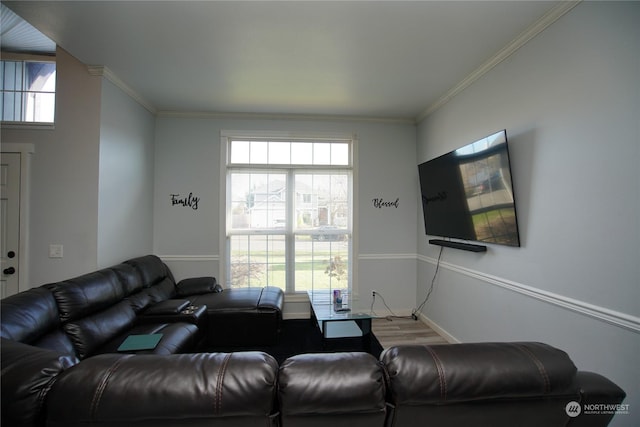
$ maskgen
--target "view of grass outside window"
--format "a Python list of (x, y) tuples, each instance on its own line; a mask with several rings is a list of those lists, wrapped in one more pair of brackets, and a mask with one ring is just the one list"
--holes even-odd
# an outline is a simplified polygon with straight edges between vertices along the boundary
[(229, 160), (227, 166), (227, 240), (228, 260), (227, 269), (228, 283), (231, 287), (276, 286), (288, 292), (300, 292), (317, 289), (350, 289), (352, 163), (350, 141), (228, 140)]
[(29, 122), (54, 123), (55, 107), (56, 73), (56, 62), (17, 61), (11, 60), (1, 60), (0, 65), (0, 76), (2, 99), (1, 120), (7, 122)]

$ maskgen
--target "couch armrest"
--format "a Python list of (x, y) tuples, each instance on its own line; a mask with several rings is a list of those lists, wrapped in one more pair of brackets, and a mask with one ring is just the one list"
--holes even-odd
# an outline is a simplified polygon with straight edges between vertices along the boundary
[(123, 425), (150, 426), (179, 424), (193, 426), (229, 425), (242, 426), (268, 425), (275, 421), (274, 411), (277, 371), (277, 361), (263, 352), (238, 352), (234, 353), (208, 353), (161, 356), (105, 354), (89, 358), (59, 377), (51, 391), (48, 403), (47, 427), (68, 427), (94, 425)]
[[(194, 305), (189, 305), (177, 313), (171, 312), (167, 314), (147, 313), (146, 311), (140, 314), (137, 318), (137, 323), (140, 325), (144, 325), (166, 323), (176, 323), (181, 322), (196, 325), (205, 337), (207, 335), (208, 323), (208, 315), (206, 305), (192, 306)], [(166, 300), (170, 302), (174, 300)], [(175, 300), (179, 302), (183, 300)]]
[(190, 305), (190, 301), (183, 299), (172, 299), (168, 300), (165, 300), (158, 303), (152, 305), (143, 311), (141, 314), (145, 316), (164, 315), (173, 315), (181, 313), (184, 310)]
[(1, 387), (1, 424), (7, 426), (36, 426), (43, 425), (44, 416), (43, 407), (49, 391), (60, 373), (78, 363), (76, 356), (65, 355), (51, 350), (47, 350), (6, 339), (1, 339), (1, 360), (2, 364)]
[(389, 374), (390, 386), (394, 405), (440, 405), (491, 399), (505, 399), (559, 396), (575, 394), (573, 383), (577, 369), (565, 352), (542, 343), (526, 342), (514, 343), (467, 343), (451, 345), (436, 345), (432, 346), (410, 345), (392, 347), (383, 351), (379, 359), (385, 364)]
[(591, 372), (579, 371), (576, 376), (576, 383), (580, 393), (580, 414), (570, 420), (567, 427), (602, 427), (607, 426), (616, 413), (628, 411), (628, 407), (624, 405), (620, 405), (626, 396), (626, 393), (614, 383), (605, 377), (599, 374)]
[(182, 280), (176, 284), (177, 297), (187, 297), (191, 295), (196, 295), (200, 294), (222, 292), (223, 288), (217, 283), (216, 277), (199, 277), (195, 278), (190, 278)]

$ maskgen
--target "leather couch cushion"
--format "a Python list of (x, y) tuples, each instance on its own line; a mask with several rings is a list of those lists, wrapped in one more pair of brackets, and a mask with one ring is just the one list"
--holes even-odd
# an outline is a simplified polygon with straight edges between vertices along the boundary
[(154, 255), (148, 255), (135, 258), (125, 261), (125, 264), (131, 265), (138, 271), (141, 276), (145, 286), (153, 286), (168, 277), (173, 282), (173, 278), (169, 274), (168, 269), (161, 259)]
[(322, 417), (333, 414), (372, 413), (378, 415), (381, 426), (386, 412), (384, 373), (377, 360), (371, 354), (358, 352), (303, 354), (290, 357), (282, 363), (279, 373), (278, 394), (283, 418), (298, 416), (308, 417), (313, 415)]
[(123, 287), (126, 296), (140, 291), (144, 286), (142, 278), (138, 270), (129, 264), (122, 263), (115, 266), (111, 267), (118, 277)]
[(44, 415), (43, 410), (47, 394), (55, 381), (58, 374), (78, 363), (77, 358), (56, 352), (42, 349), (3, 338), (0, 343), (2, 366), (1, 397), (2, 417), (1, 425), (6, 426), (16, 426), (27, 427), (44, 425)]
[[(75, 368), (61, 375), (49, 393), (47, 427), (68, 427), (92, 425), (126, 425), (147, 426), (171, 425), (208, 426), (245, 426), (268, 425), (273, 413), (277, 371), (277, 362), (269, 355), (259, 352), (242, 352), (238, 353), (207, 353), (164, 356), (142, 355), (135, 356), (111, 354), (99, 355), (84, 361)], [(74, 402), (73, 410), (69, 410), (69, 402)]]
[(104, 269), (61, 282), (46, 285), (53, 293), (58, 305), (60, 318), (63, 323), (72, 320), (78, 319), (100, 311), (118, 302), (124, 298), (125, 294), (122, 286), (115, 271), (108, 269)]
[(149, 289), (142, 289), (142, 290), (133, 294), (128, 296), (126, 299), (136, 314), (143, 312), (147, 308), (156, 303), (157, 296), (156, 296), (151, 292), (149, 292)]
[(199, 294), (222, 292), (222, 287), (217, 283), (217, 279), (214, 277), (198, 277), (194, 278), (182, 279), (177, 285), (177, 296), (187, 296)]
[(206, 305), (209, 312), (220, 311), (231, 311), (235, 312), (248, 311), (255, 311), (260, 300), (261, 288), (239, 288), (216, 293), (199, 294), (189, 298), (194, 305)]
[(193, 351), (201, 337), (202, 332), (198, 329), (196, 325), (184, 322), (177, 322), (173, 323), (150, 323), (138, 324), (124, 332), (114, 337), (95, 350), (98, 354), (118, 352), (118, 348), (129, 335), (154, 334), (162, 334), (162, 338), (154, 349), (137, 351), (132, 351), (132, 353), (139, 354), (145, 354), (168, 355)]
[(146, 287), (135, 293), (128, 296), (127, 299), (135, 312), (139, 314), (151, 306), (158, 304), (172, 297), (175, 293), (175, 287), (172, 281), (167, 277), (150, 287)]
[(31, 343), (52, 330), (61, 327), (56, 302), (52, 294), (47, 288), (39, 287), (16, 294), (0, 300), (0, 336), (9, 339), (26, 343)]
[(541, 343), (479, 343), (425, 346), (407, 346), (393, 347), (384, 351), (380, 357), (388, 370), (394, 404), (437, 404), (495, 398), (509, 398), (550, 395), (567, 392), (576, 375), (576, 367), (565, 352)]
[(175, 287), (175, 283), (168, 277), (164, 278), (148, 289), (148, 290), (154, 303), (160, 302), (170, 298), (174, 296), (176, 292)]
[(209, 312), (223, 311), (240, 312), (244, 311), (271, 310), (280, 311), (282, 307), (283, 293), (281, 288), (269, 287), (263, 288), (238, 288), (216, 293), (201, 294), (188, 298), (196, 305), (206, 305)]
[[(277, 341), (282, 320), (283, 292), (280, 288), (269, 287), (267, 288), (247, 288), (229, 289), (222, 292), (194, 295), (187, 297), (196, 306), (207, 306), (209, 344), (215, 347), (223, 346), (270, 345)], [(234, 325), (231, 329), (223, 325)]]
[(119, 303), (112, 306), (107, 309), (80, 319), (68, 322), (64, 326), (65, 331), (75, 346), (78, 356), (83, 359), (95, 353), (97, 349), (116, 336), (132, 328), (135, 323), (135, 314), (128, 301), (124, 300)]
[(44, 335), (30, 343), (32, 345), (40, 348), (57, 351), (58, 352), (71, 355), (78, 356), (76, 349), (70, 338), (61, 327)]

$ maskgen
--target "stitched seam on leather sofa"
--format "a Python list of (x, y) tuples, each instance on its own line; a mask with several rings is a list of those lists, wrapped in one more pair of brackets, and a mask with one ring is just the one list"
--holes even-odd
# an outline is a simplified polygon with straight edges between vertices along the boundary
[(433, 349), (428, 346), (423, 347), (428, 351), (433, 359), (436, 366), (438, 373), (440, 385), (441, 397), (443, 400), (447, 400), (447, 387), (445, 375), (443, 366), (439, 358)]
[(516, 347), (517, 348), (529, 357), (536, 366), (538, 370), (541, 375), (544, 382), (544, 393), (546, 394), (550, 393), (551, 389), (550, 380), (545, 368), (543, 364), (535, 355), (531, 350), (523, 346), (524, 345), (517, 344)]
[(118, 368), (122, 361), (132, 356), (125, 356), (115, 361), (116, 362), (106, 371), (97, 387), (92, 400), (90, 410), (90, 420), (94, 420), (102, 396), (109, 380)]
[(225, 357), (219, 371), (217, 380), (214, 407), (214, 411), (217, 415), (221, 412), (222, 398), (224, 378), (225, 376), (227, 367), (232, 354), (228, 353)]

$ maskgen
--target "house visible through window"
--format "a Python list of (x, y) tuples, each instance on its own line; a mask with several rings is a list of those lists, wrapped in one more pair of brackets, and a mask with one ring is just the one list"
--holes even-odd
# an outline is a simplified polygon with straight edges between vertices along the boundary
[(10, 60), (1, 60), (0, 65), (0, 76), (2, 100), (1, 120), (7, 122), (30, 122), (53, 123), (55, 110), (56, 72), (56, 62), (45, 62)]
[(353, 140), (299, 140), (228, 138), (227, 143), (227, 205), (226, 228), (227, 246), (226, 269), (227, 285), (232, 287), (277, 286), (288, 292), (299, 292), (315, 289), (350, 289), (351, 275)]

